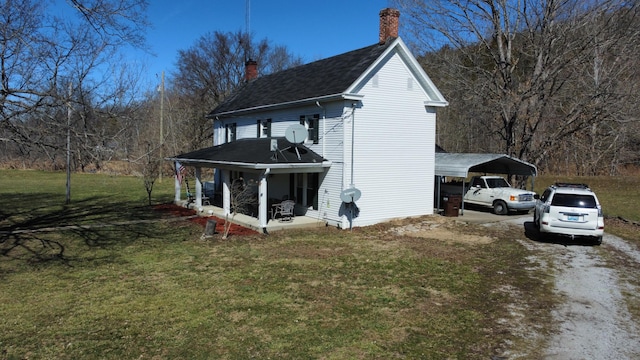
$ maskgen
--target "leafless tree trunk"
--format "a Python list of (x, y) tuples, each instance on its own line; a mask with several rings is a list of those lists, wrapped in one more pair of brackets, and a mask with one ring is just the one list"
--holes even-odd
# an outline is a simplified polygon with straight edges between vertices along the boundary
[[(121, 70), (116, 51), (123, 45), (142, 46), (147, 22), (143, 14), (147, 6), (145, 0), (75, 0), (67, 2), (76, 10), (77, 17), (63, 19), (55, 16), (46, 8), (55, 4), (34, 0), (0, 1), (0, 130), (2, 134), (2, 141), (13, 144), (13, 148), (34, 149), (45, 154), (55, 163), (60, 157), (59, 153), (64, 149), (64, 137), (59, 135), (66, 133), (67, 123), (65, 114), (66, 104), (72, 104), (75, 110), (72, 128), (75, 164), (81, 168), (89, 161), (101, 162), (115, 146), (112, 137), (117, 135), (122, 129), (112, 121), (102, 121), (118, 119), (134, 97), (136, 90), (128, 80), (131, 72)], [(67, 84), (72, 84), (73, 92), (69, 97)]]
[[(630, 61), (626, 53), (637, 53), (637, 31), (627, 26), (636, 21), (637, 3), (618, 0), (597, 0), (586, 3), (578, 0), (464, 0), (395, 0), (402, 13), (412, 47), (425, 52), (423, 63), (450, 102), (452, 107), (441, 121), (453, 121), (458, 131), (470, 134), (487, 134), (469, 140), (480, 144), (476, 148), (492, 152), (501, 152), (542, 165), (576, 134), (600, 134), (608, 127), (604, 122), (617, 121), (611, 112), (616, 105), (628, 100), (632, 93), (619, 86), (622, 73), (625, 79), (637, 79), (637, 73), (629, 65), (637, 67), (637, 61)], [(465, 144), (467, 148), (474, 149), (473, 145)], [(466, 119), (474, 123), (467, 126)], [(627, 27), (620, 26), (621, 20)]]
[(227, 239), (229, 234), (232, 223), (231, 222), (237, 213), (244, 213), (248, 208), (256, 205), (257, 201), (255, 188), (256, 186), (255, 182), (251, 179), (248, 183), (242, 178), (233, 180), (230, 193), (231, 197), (231, 215), (226, 215), (223, 228), (224, 228), (222, 239)]
[(159, 176), (160, 169), (162, 161), (158, 156), (154, 156), (154, 152), (151, 148), (151, 144), (147, 144), (147, 152), (144, 160), (141, 164), (141, 166), (143, 181), (148, 197), (148, 203), (151, 207), (152, 203), (152, 193), (154, 185)]
[(178, 68), (171, 81), (168, 96), (171, 103), (170, 114), (175, 131), (172, 136), (176, 137), (176, 143), (181, 144), (179, 151), (187, 151), (212, 145), (212, 120), (205, 119), (205, 115), (215, 108), (228, 95), (244, 82), (245, 63), (248, 59), (257, 60), (261, 76), (266, 74), (300, 64), (301, 60), (293, 55), (283, 46), (270, 47), (268, 40), (255, 41), (248, 33), (239, 31), (231, 33), (215, 32), (204, 34), (190, 48), (178, 51)]

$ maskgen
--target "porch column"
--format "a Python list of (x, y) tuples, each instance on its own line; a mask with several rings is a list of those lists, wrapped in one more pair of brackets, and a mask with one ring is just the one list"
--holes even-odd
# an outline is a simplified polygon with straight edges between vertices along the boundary
[(231, 189), (230, 178), (230, 171), (228, 170), (221, 171), (222, 183), (223, 210), (225, 215), (230, 215), (231, 211), (230, 212), (231, 204), (231, 194), (230, 187)]
[(195, 167), (195, 186), (196, 190), (195, 195), (195, 204), (198, 209), (202, 206), (202, 188), (201, 171), (201, 167)]
[(268, 204), (267, 181), (268, 176), (270, 172), (270, 168), (267, 168), (261, 176), (259, 183), (259, 190), (258, 203), (259, 207), (258, 216), (260, 225), (263, 229), (265, 232), (268, 220), (268, 210), (267, 208)]
[(174, 174), (174, 191), (175, 193), (174, 198), (174, 202), (177, 203), (181, 200), (181, 183), (178, 178), (178, 176)]

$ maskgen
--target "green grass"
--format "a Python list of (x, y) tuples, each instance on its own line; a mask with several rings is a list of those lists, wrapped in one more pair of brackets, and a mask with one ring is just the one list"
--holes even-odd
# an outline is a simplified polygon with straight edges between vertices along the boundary
[[(540, 358), (540, 338), (530, 337), (531, 329), (544, 335), (550, 330), (550, 311), (555, 301), (552, 279), (545, 268), (530, 258), (531, 252), (513, 239), (528, 241), (521, 228), (504, 229), (447, 222), (440, 225), (455, 233), (485, 235), (495, 239), (489, 245), (400, 236), (388, 229), (411, 222), (430, 221), (430, 217), (345, 231), (332, 228), (279, 232), (271, 234), (201, 241), (202, 227), (187, 221), (168, 221), (146, 204), (146, 194), (140, 178), (73, 174), (72, 203), (64, 206), (64, 174), (29, 171), (0, 171), (0, 248), (4, 253), (0, 258), (0, 359), (44, 358), (49, 359), (211, 359), (277, 358), (282, 359), (387, 359), (391, 358), (456, 359), (485, 359), (514, 351), (526, 360)], [(170, 202), (173, 197), (173, 182), (166, 178), (154, 193), (154, 203)], [(62, 231), (6, 234), (8, 230), (35, 229), (66, 225), (85, 225)], [(97, 224), (118, 224), (102, 228)], [(132, 220), (156, 221), (121, 223)]]

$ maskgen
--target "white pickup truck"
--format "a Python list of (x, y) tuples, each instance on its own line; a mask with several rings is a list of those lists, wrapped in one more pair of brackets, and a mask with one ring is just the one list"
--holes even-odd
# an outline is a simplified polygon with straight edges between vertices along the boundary
[[(493, 208), (495, 214), (504, 215), (510, 211), (519, 211), (526, 212), (534, 208), (536, 203), (534, 198), (535, 192), (513, 188), (505, 179), (499, 176), (473, 176), (470, 182), (464, 184), (464, 190), (466, 192), (463, 198), (465, 203)], [(456, 183), (445, 183), (441, 184), (441, 194), (445, 196), (448, 195), (458, 195), (462, 194), (463, 188), (463, 182)]]

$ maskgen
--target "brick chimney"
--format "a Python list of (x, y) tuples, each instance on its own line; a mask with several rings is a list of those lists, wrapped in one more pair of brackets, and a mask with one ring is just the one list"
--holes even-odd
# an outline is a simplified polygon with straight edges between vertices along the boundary
[(257, 62), (254, 60), (250, 59), (246, 61), (245, 66), (245, 81), (248, 82), (258, 77)]
[(380, 11), (379, 15), (380, 15), (379, 42), (381, 44), (385, 43), (389, 37), (396, 38), (398, 37), (398, 33), (399, 21), (400, 14), (399, 10), (391, 8), (387, 8)]

